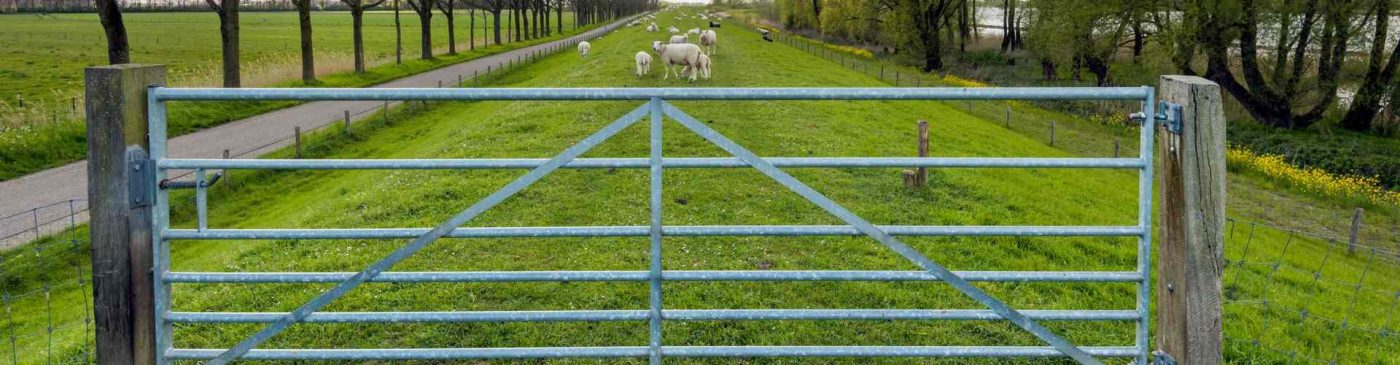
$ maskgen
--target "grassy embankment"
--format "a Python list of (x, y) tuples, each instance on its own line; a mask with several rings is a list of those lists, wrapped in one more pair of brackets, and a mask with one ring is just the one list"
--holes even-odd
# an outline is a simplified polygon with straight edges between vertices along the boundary
[[(935, 170), (926, 189), (908, 190), (899, 185), (899, 169), (846, 170), (795, 169), (792, 174), (877, 224), (1009, 225), (1133, 224), (1136, 197), (1133, 173), (1125, 171), (1009, 170)], [(933, 119), (934, 156), (1069, 156), (1073, 154), (964, 113), (961, 105), (932, 102), (680, 102), (679, 107), (763, 156), (907, 156), (913, 154), (914, 119)], [(319, 227), (418, 227), (434, 225), (519, 175), (519, 171), (239, 172), (211, 194), (211, 226), (238, 228)], [(419, 117), (384, 124), (372, 122), (356, 137), (340, 137), (332, 130), (308, 143), (309, 155), (319, 158), (442, 158), (547, 157), (638, 105), (624, 102), (486, 102), (437, 104)], [(451, 347), (644, 345), (646, 325), (640, 323), (299, 325), (264, 347)], [(1011, 325), (997, 322), (767, 321), (763, 322), (671, 322), (664, 328), (668, 345), (876, 344), (887, 345), (1038, 344)], [(330, 307), (328, 311), (388, 310), (645, 309), (646, 285), (638, 283), (532, 283), (528, 284), (368, 284)], [(667, 308), (977, 308), (976, 304), (938, 283), (667, 283)], [(557, 172), (468, 226), (646, 225), (646, 177), (644, 170), (567, 170)], [(496, 270), (646, 270), (645, 238), (567, 239), (443, 239), (394, 269), (401, 271)], [(869, 239), (838, 237), (806, 238), (710, 238), (667, 238), (665, 267), (669, 270), (914, 269)], [(666, 224), (837, 224), (834, 219), (754, 171), (742, 170), (668, 170), (665, 196)], [(910, 238), (906, 241), (954, 270), (1132, 270), (1135, 249), (1131, 239), (1051, 238)], [(175, 271), (354, 271), (400, 245), (403, 241), (174, 242)], [(728, 30), (715, 61), (715, 79), (695, 86), (881, 86), (880, 81), (784, 46), (763, 42), (753, 33)], [(631, 75), (632, 55), (660, 36), (629, 27), (594, 43), (593, 56), (556, 55), (507, 75), (499, 84), (514, 87), (678, 86), (686, 83), (660, 80), (657, 72), (641, 80)], [(174, 308), (181, 311), (286, 311), (324, 289), (325, 285), (177, 285)], [(1122, 284), (978, 284), (1021, 309), (1132, 309), (1133, 287)], [(1131, 323), (1051, 323), (1047, 326), (1086, 346), (1130, 344)], [(1346, 288), (1317, 292), (1310, 286), (1272, 285), (1273, 297), (1326, 314), (1347, 309)], [(179, 347), (226, 347), (255, 330), (255, 326), (200, 326), (178, 326)], [(646, 127), (639, 124), (585, 156), (645, 157)], [(723, 156), (723, 152), (668, 121), (667, 156)], [(1326, 328), (1274, 324), (1270, 331), (1330, 353), (1332, 339)], [(1342, 362), (1367, 361), (1378, 339), (1348, 337), (1341, 347)], [(1356, 277), (1361, 257), (1335, 257), (1327, 277)], [(1355, 323), (1379, 323), (1386, 309), (1373, 301), (1361, 301)], [(1226, 330), (1246, 332), (1261, 319), (1246, 313), (1232, 316)], [(1393, 285), (1399, 272), (1375, 269), (1365, 279), (1370, 286)], [(181, 197), (174, 213), (177, 227), (192, 226), (192, 207)], [(1251, 288), (1256, 276), (1229, 277), (1235, 286)], [(1235, 349), (1232, 359), (1268, 355)], [(1302, 254), (1319, 248), (1294, 242)], [(883, 359), (872, 363), (907, 363), (910, 359)], [(35, 278), (16, 278), (18, 284), (34, 284)], [(1268, 249), (1261, 236), (1254, 249)], [(721, 364), (727, 360), (680, 361)]]
[[(0, 110), (7, 111), (0, 119), (0, 181), (84, 158), (86, 152), (81, 100), (83, 67), (106, 64), (105, 41), (95, 14), (0, 15), (0, 95), (5, 95)], [(489, 47), (490, 18), (478, 12), (475, 22), (475, 50), (471, 50), (471, 16), (460, 10), (456, 20), (458, 55), (448, 55), (447, 21), (438, 12), (433, 21), (436, 60), (419, 60), (419, 22), (410, 11), (401, 15), (403, 34), (403, 64), (394, 64), (395, 30), (392, 12), (376, 11), (365, 14), (364, 35), (367, 62), (371, 67), (363, 74), (353, 73), (350, 15), (342, 12), (313, 12), (313, 33), (317, 54), (318, 82), (312, 86), (335, 87), (368, 86), (460, 62), (563, 37), (559, 35)], [(132, 62), (166, 64), (169, 68), (171, 86), (221, 86), (217, 17), (212, 13), (134, 13), (125, 17), (132, 44)], [(301, 81), (298, 24), (295, 12), (253, 12), (242, 15), (242, 66), (245, 86), (308, 87)], [(194, 106), (179, 103), (171, 104), (172, 137), (291, 105), (286, 102), (244, 102)], [(587, 29), (574, 29), (571, 15), (565, 14), (566, 36)], [(503, 32), (515, 20), (503, 16)]]

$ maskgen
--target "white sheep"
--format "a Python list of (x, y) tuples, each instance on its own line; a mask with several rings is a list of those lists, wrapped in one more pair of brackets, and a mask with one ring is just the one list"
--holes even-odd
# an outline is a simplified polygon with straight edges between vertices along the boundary
[(647, 25), (646, 31), (649, 32), (657, 32), (659, 29), (658, 25), (654, 23)]
[(636, 73), (638, 77), (642, 77), (644, 75), (649, 74), (649, 70), (653, 59), (649, 54), (643, 51), (639, 51), (635, 56), (636, 69)]
[(581, 56), (587, 56), (591, 50), (591, 45), (588, 41), (583, 41), (578, 44), (578, 50)]
[[(698, 64), (698, 60), (702, 53), (700, 47), (692, 44), (664, 44), (659, 41), (653, 41), (653, 49), (660, 57), (666, 68), (666, 76), (662, 79), (668, 79), (675, 65), (684, 66), (689, 66)], [(695, 81), (696, 76), (693, 71), (690, 76), (690, 81)], [(679, 72), (677, 74), (678, 78), (682, 76)]]
[(686, 32), (689, 35), (697, 36), (701, 34), (701, 30), (698, 28), (693, 28)]
[(669, 40), (668, 44), (678, 44), (689, 43), (688, 37), (684, 35), (673, 35)]
[(706, 48), (709, 54), (716, 54), (717, 38), (717, 33), (712, 30), (705, 30), (701, 32), (699, 42), (700, 40), (700, 45)]
[(668, 32), (673, 35), (681, 33), (680, 32), (680, 30), (674, 26), (672, 26), (668, 28)]
[(697, 72), (698, 72), (707, 80), (711, 78), (711, 59), (705, 54), (701, 53), (697, 59), (694, 66), (686, 66), (681, 73), (689, 73), (693, 81)]

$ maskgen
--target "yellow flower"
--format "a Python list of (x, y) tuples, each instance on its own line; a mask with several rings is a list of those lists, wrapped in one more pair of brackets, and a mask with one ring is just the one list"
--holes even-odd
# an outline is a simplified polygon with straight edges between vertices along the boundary
[(1335, 175), (1320, 169), (1299, 167), (1291, 165), (1281, 155), (1257, 154), (1241, 147), (1231, 146), (1227, 149), (1227, 166), (1251, 171), (1282, 182), (1308, 192), (1326, 196), (1361, 199), (1379, 205), (1400, 206), (1400, 192), (1391, 191), (1381, 186), (1377, 177), (1343, 175)]

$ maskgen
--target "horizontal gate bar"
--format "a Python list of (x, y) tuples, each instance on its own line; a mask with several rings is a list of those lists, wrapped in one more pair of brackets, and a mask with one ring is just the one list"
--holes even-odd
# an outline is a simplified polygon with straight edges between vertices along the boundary
[[(647, 281), (649, 272), (643, 271), (517, 271), (513, 272), (384, 272), (370, 281), (376, 282), (610, 282)], [(764, 270), (760, 271), (663, 271), (663, 280), (670, 281), (939, 281), (937, 277), (925, 271), (817, 271)], [(1039, 271), (953, 271), (965, 280), (983, 282), (1138, 282), (1142, 276), (1136, 271)], [(355, 273), (348, 272), (291, 273), (191, 272), (170, 272), (164, 276), (166, 281), (173, 283), (330, 283), (343, 281)]]
[(966, 88), (939, 87), (931, 88), (827, 88), (805, 87), (777, 88), (475, 88), (243, 88), (236, 89), (216, 88), (180, 88), (156, 87), (152, 95), (159, 101), (188, 100), (300, 100), (305, 101), (328, 100), (626, 100), (646, 101), (656, 98), (669, 100), (960, 100), (1142, 100), (1153, 90), (1146, 87), (1022, 87)]
[[(406, 360), (499, 359), (560, 358), (647, 357), (649, 348), (644, 346), (624, 347), (463, 348), (366, 349), (255, 349), (248, 352), (242, 359), (259, 360)], [(1060, 357), (1065, 356), (1053, 347), (1013, 346), (709, 346), (662, 346), (662, 354), (673, 357), (921, 357)], [(223, 351), (219, 349), (172, 349), (165, 352), (169, 358), (185, 360), (211, 359)], [(1136, 347), (1105, 347), (1079, 347), (1091, 355), (1105, 357), (1137, 357)]]
[[(940, 168), (1090, 168), (1135, 169), (1144, 167), (1142, 160), (1137, 158), (1033, 158), (927, 157), (823, 157), (805, 158), (771, 157), (764, 159), (778, 167), (805, 168), (900, 168), (917, 167)], [(521, 158), (517, 159), (164, 159), (158, 162), (158, 167), (168, 169), (310, 169), (331, 170), (374, 169), (523, 169), (536, 168), (547, 159)], [(662, 166), (666, 168), (736, 168), (749, 166), (736, 158), (665, 158)], [(563, 168), (649, 168), (649, 161), (645, 158), (579, 158), (567, 164)]]
[[(358, 229), (168, 229), (163, 236), (168, 239), (185, 240), (264, 240), (287, 239), (387, 239), (412, 238), (427, 232), (428, 228), (365, 228)], [(878, 226), (889, 234), (900, 236), (1049, 236), (1072, 237), (1110, 236), (1139, 236), (1143, 230), (1136, 226)], [(467, 227), (454, 229), (445, 237), (456, 238), (533, 237), (616, 237), (649, 236), (649, 226), (575, 226), (571, 227)], [(663, 235), (671, 236), (857, 236), (862, 234), (851, 226), (793, 225), (772, 225), (768, 226), (663, 226)]]
[[(415, 322), (512, 322), (641, 321), (649, 319), (649, 310), (573, 310), (569, 311), (458, 311), (436, 312), (332, 312), (314, 313), (305, 318), (304, 323), (392, 323)], [(663, 319), (699, 321), (724, 320), (981, 320), (1002, 320), (1001, 316), (990, 310), (931, 310), (897, 309), (721, 309), (717, 310), (662, 310)], [(173, 312), (166, 315), (166, 320), (179, 323), (268, 323), (283, 317), (286, 313), (266, 312)], [(1064, 321), (1130, 321), (1140, 318), (1135, 310), (1022, 310), (1023, 314), (1032, 319)]]

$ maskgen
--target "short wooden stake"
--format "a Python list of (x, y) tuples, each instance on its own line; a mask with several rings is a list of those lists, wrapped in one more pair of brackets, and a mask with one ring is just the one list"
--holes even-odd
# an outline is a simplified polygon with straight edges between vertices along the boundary
[(1364, 208), (1356, 207), (1351, 222), (1350, 234), (1348, 244), (1348, 254), (1354, 254), (1359, 244), (1360, 240), (1359, 236), (1363, 218)]
[(222, 158), (225, 159), (230, 159), (231, 157), (230, 150), (228, 149), (224, 149), (222, 152)]
[(294, 128), (294, 132), (295, 154), (295, 158), (299, 159), (303, 157), (302, 151), (301, 132), (301, 128), (298, 126)]
[[(1012, 113), (1010, 105), (1005, 108), (1005, 124), (1009, 129), (1011, 122), (1011, 117)], [(1053, 120), (1052, 123), (1053, 125)]]
[(387, 123), (390, 121), (390, 116), (389, 101), (385, 100), (382, 109), (384, 122)]
[(917, 180), (916, 173), (911, 170), (903, 170), (902, 175), (904, 187), (909, 188), (915, 188), (917, 185)]
[(1056, 122), (1052, 120), (1049, 127), (1049, 145), (1054, 146), (1056, 143)]
[(1119, 138), (1115, 138), (1114, 141), (1114, 151), (1113, 155), (1115, 159), (1120, 157), (1121, 143), (1121, 139)]
[(343, 116), (344, 128), (344, 132), (347, 136), (351, 134), (351, 122), (349, 110), (345, 110)]
[[(918, 147), (917, 149), (918, 157), (928, 157), (929, 153), (929, 126), (927, 121), (923, 120), (919, 120), (917, 124), (918, 128)], [(926, 185), (927, 179), (927, 170), (923, 167), (917, 167), (916, 172), (915, 185), (921, 187)]]

